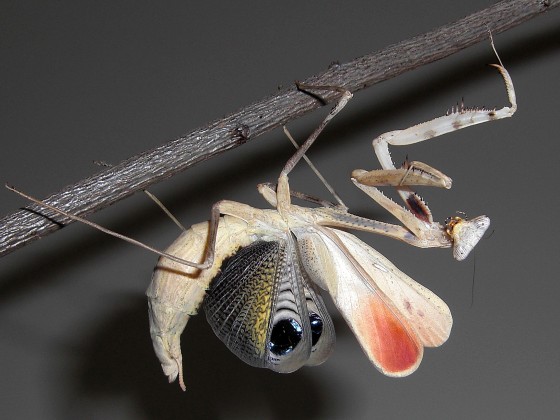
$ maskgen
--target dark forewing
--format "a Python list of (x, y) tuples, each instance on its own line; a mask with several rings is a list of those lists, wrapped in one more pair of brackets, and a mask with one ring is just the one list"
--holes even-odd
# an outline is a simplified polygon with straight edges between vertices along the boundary
[[(233, 353), (248, 364), (258, 367), (266, 367), (279, 372), (291, 372), (306, 364), (318, 364), (326, 359), (334, 341), (334, 332), (330, 318), (320, 297), (303, 276), (293, 240), (288, 236), (286, 240), (268, 241), (260, 240), (240, 249), (223, 263), (220, 274), (213, 281), (204, 302), (204, 307), (208, 321), (215, 333)], [(315, 352), (317, 346), (321, 346), (321, 351)]]

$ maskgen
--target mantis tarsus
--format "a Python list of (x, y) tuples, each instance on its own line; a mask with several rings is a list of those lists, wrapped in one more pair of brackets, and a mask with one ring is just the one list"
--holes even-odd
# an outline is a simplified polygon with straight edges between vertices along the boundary
[[(281, 172), (275, 189), (269, 184), (260, 184), (257, 189), (274, 209), (257, 209), (241, 203), (224, 200), (213, 205), (211, 220), (194, 225), (186, 231), (163, 253), (128, 238), (123, 238), (160, 254), (147, 294), (149, 300), (150, 332), (156, 354), (170, 382), (178, 378), (180, 386), (184, 389), (180, 337), (191, 315), (195, 315), (203, 302), (207, 318), (217, 336), (239, 357), (250, 365), (269, 368), (279, 372), (291, 372), (305, 365), (316, 365), (325, 361), (334, 347), (335, 337), (333, 325), (320, 294), (320, 289), (327, 290), (373, 364), (385, 375), (400, 377), (412, 373), (420, 365), (424, 347), (436, 347), (447, 341), (452, 325), (452, 315), (444, 301), (400, 271), (388, 260), (372, 248), (341, 228), (355, 229), (388, 236), (418, 247), (453, 247), (456, 260), (464, 259), (480, 239), (490, 222), (484, 215), (471, 220), (453, 217), (444, 224), (433, 221), (431, 210), (410, 187), (422, 185), (450, 188), (452, 179), (423, 162), (410, 162), (398, 170), (390, 158), (388, 145), (408, 145), (468, 126), (511, 116), (516, 110), (515, 92), (510, 76), (502, 65), (494, 65), (503, 76), (511, 106), (497, 110), (458, 108), (444, 116), (406, 129), (383, 134), (372, 142), (382, 170), (354, 170), (351, 181), (399, 220), (404, 226), (385, 223), (353, 215), (342, 206), (303, 207), (292, 204), (288, 175), (332, 118), (345, 106), (353, 94), (344, 90), (335, 107), (289, 160)], [(406, 205), (401, 207), (379, 191), (377, 186), (391, 186), (396, 188)], [(99, 228), (96, 224), (53, 207), (8, 187), (44, 207)], [(101, 228), (114, 236), (123, 236)], [(306, 91), (323, 88), (305, 87)]]

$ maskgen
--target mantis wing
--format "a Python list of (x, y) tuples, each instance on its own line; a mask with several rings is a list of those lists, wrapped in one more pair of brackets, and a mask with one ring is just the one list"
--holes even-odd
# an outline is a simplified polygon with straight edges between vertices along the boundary
[(243, 361), (254, 367), (265, 367), (277, 372), (286, 373), (292, 372), (307, 364), (314, 365), (324, 362), (334, 346), (335, 336), (332, 322), (319, 294), (315, 292), (302, 272), (297, 258), (295, 242), (292, 236), (279, 236), (270, 241), (258, 240), (238, 250), (222, 264), (221, 273), (212, 281), (204, 302), (204, 309), (209, 323), (215, 333), (228, 348)]
[(371, 361), (385, 375), (399, 377), (408, 375), (415, 371), (421, 362), (424, 346), (433, 347), (443, 344), (449, 336), (452, 325), (452, 318), (448, 307), (441, 299), (400, 271), (388, 260), (372, 248), (349, 233), (334, 229), (318, 226), (294, 231), (300, 247), (302, 263), (312, 280), (328, 291)]

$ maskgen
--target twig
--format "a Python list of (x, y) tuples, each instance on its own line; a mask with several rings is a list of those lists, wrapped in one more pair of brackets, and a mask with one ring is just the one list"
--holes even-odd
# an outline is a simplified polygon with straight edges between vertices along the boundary
[[(49, 196), (44, 202), (73, 214), (84, 216), (99, 210), (167, 178), (217, 154), (238, 146), (320, 107), (321, 103), (310, 96), (300, 92), (294, 87), (284, 89), (274, 96), (264, 99), (157, 148), (133, 157)], [(308, 85), (341, 86), (353, 92), (360, 90), (455, 53), (465, 48), (488, 38), (488, 31), (497, 34), (560, 5), (560, 0), (511, 0), (501, 2), (452, 23), (344, 64), (333, 66), (326, 71), (304, 81)], [(57, 230), (73, 221), (31, 204), (26, 209), (18, 211), (0, 220), (0, 255), (4, 255), (32, 241)], [(337, 93), (325, 93), (324, 100), (331, 102), (336, 98)]]

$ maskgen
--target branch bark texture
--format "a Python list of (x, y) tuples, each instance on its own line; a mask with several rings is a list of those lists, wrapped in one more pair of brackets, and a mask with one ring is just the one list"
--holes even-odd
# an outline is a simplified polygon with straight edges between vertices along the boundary
[[(44, 200), (48, 203), (71, 213), (83, 216), (97, 211), (140, 190), (148, 187), (215, 155), (240, 145), (322, 106), (320, 102), (308, 95), (298, 91), (295, 86), (284, 89), (274, 96), (266, 98), (159, 147), (142, 153), (53, 194)], [(390, 46), (382, 50), (347, 63), (335, 65), (323, 72), (304, 81), (307, 85), (327, 85), (344, 87), (352, 92), (360, 90), (455, 53), (463, 49), (488, 38), (488, 29), (496, 34), (511, 28), (560, 5), (560, 0), (507, 0), (426, 33)], [(0, 219), (0, 257), (34, 240), (58, 230), (72, 221), (33, 205)], [(323, 99), (330, 102), (336, 99), (337, 94), (326, 92)]]

